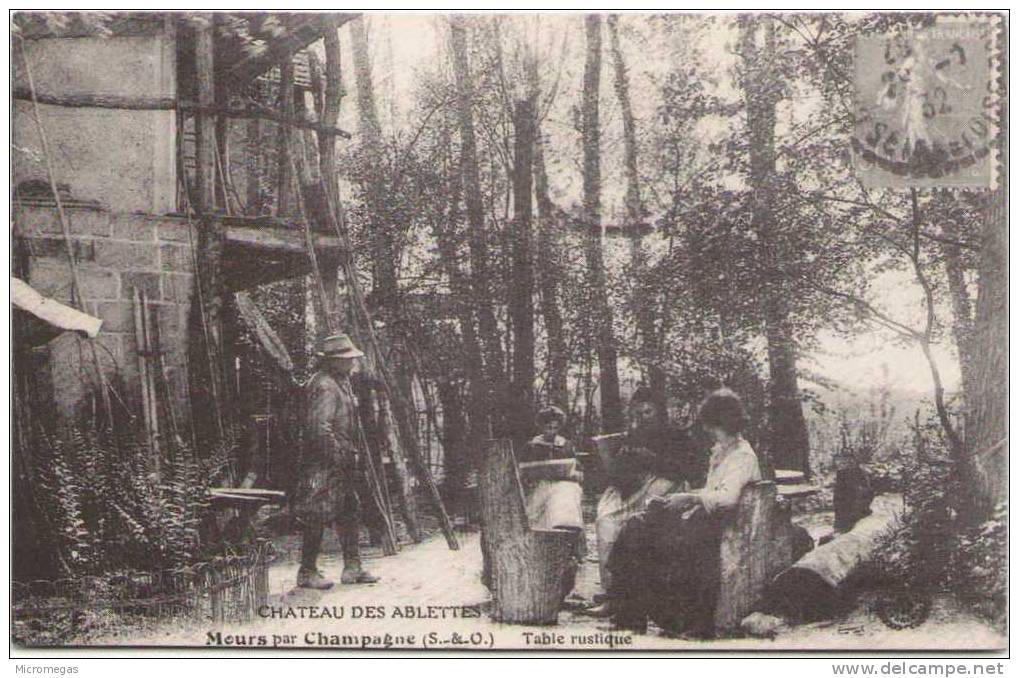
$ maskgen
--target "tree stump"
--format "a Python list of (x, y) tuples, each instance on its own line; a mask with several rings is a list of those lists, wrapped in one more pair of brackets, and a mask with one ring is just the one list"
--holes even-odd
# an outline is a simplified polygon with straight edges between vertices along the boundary
[(743, 490), (733, 522), (723, 530), (720, 548), (721, 583), (715, 614), (715, 628), (719, 631), (729, 631), (738, 628), (742, 619), (761, 605), (766, 589), (778, 574), (790, 566), (793, 561), (795, 532), (788, 506), (778, 503), (776, 486), (772, 481), (752, 483)]
[(487, 583), (494, 597), (490, 616), (497, 621), (525, 624), (556, 624), (565, 586), (575, 566), (576, 535), (570, 530), (532, 530), (528, 524), (523, 491), (511, 443), (507, 440), (490, 440), (481, 461), (479, 479), (480, 503), (482, 526), (482, 548), (486, 559)]

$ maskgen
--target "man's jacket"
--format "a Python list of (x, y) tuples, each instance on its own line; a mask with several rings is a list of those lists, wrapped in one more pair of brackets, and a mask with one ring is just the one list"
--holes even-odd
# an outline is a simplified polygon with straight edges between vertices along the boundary
[(305, 463), (316, 464), (338, 464), (351, 468), (355, 465), (357, 454), (358, 425), (357, 404), (349, 379), (343, 377), (337, 378), (323, 371), (318, 371), (305, 386), (306, 405), (305, 422)]

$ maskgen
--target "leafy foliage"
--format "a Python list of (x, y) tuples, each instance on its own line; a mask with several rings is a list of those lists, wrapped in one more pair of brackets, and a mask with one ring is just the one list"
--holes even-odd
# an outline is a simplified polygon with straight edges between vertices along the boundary
[(209, 516), (210, 503), (206, 487), (210, 479), (222, 471), (224, 455), (218, 453), (202, 460), (179, 443), (165, 450), (158, 478), (151, 467), (149, 450), (130, 436), (77, 429), (62, 437), (41, 436), (34, 459), (33, 480), (40, 514), (51, 532), (48, 545), (52, 547), (65, 575), (96, 574), (124, 569), (157, 570), (186, 566), (201, 559), (210, 545), (203, 543), (202, 527)]
[(938, 421), (928, 421), (916, 430), (915, 457), (901, 470), (906, 511), (900, 523), (883, 536), (880, 546), (866, 565), (866, 571), (896, 586), (906, 586), (929, 592), (948, 590), (975, 604), (976, 609), (1003, 628), (1007, 606), (1007, 568), (1003, 568), (1002, 557), (1007, 551), (1007, 511), (1003, 505), (997, 507), (991, 518), (975, 526), (962, 525), (955, 507), (955, 495), (968, 490), (961, 485), (948, 458), (948, 445)]

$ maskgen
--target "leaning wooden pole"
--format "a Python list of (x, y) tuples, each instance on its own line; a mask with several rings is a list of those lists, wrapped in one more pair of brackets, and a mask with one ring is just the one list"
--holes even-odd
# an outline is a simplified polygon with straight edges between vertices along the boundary
[[(322, 189), (328, 203), (327, 218), (343, 245), (345, 251), (341, 258), (341, 265), (353, 304), (353, 317), (355, 333), (371, 356), (382, 382), (385, 395), (392, 407), (400, 449), (404, 451), (417, 477), (425, 487), (435, 504), (444, 536), (450, 549), (459, 550), (459, 544), (437, 486), (427, 466), (421, 458), (416, 443), (416, 436), (410, 420), (412, 409), (404, 394), (397, 388), (374, 331), (372, 320), (365, 303), (363, 291), (354, 265), (349, 234), (337, 189), (337, 180), (334, 167), (323, 163), (321, 175)], [(326, 49), (326, 77), (327, 83), (324, 108), (329, 114), (326, 121), (331, 121), (333, 112), (338, 111), (342, 91), (340, 87), (328, 85), (340, 82), (339, 49)], [(337, 47), (336, 43), (330, 38), (329, 47)], [(320, 155), (327, 157), (331, 154), (327, 152)]]
[(144, 294), (140, 289), (134, 287), (132, 299), (133, 306), (138, 368), (140, 380), (143, 421), (154, 473), (157, 480), (161, 477), (161, 471), (158, 425), (158, 408), (151, 363), (152, 353), (147, 317), (147, 306)]
[[(290, 173), (294, 180), (296, 203), (303, 227), (308, 255), (312, 266), (312, 274), (315, 281), (317, 297), (323, 318), (330, 333), (338, 331), (331, 313), (311, 230), (310, 224), (300, 184), (300, 177), (293, 156), (289, 135), (284, 150)], [(371, 458), (371, 452), (361, 440), (368, 466), (366, 474), (373, 501), (381, 516), (385, 529), (383, 540), (383, 550), (386, 555), (396, 555), (398, 542), (390, 509), (383, 494), (384, 480), (378, 476), (379, 471)]]

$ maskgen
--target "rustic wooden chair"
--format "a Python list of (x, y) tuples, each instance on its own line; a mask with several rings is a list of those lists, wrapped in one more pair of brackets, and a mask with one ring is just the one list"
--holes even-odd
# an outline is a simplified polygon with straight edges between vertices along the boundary
[(723, 531), (720, 547), (720, 562), (721, 574), (719, 594), (715, 610), (715, 631), (722, 634), (733, 631), (748, 614), (758, 609), (764, 601), (765, 590), (779, 573), (792, 565), (795, 551), (796, 528), (792, 525), (790, 505), (779, 501), (775, 482), (759, 481), (744, 487), (733, 521)]
[(566, 587), (572, 588), (572, 578), (575, 573), (576, 532), (569, 530), (537, 530), (530, 527), (526, 511), (523, 488), (511, 444), (508, 440), (490, 440), (480, 465), (479, 493), (482, 528), (481, 537), (486, 569), (485, 578), (493, 596), (491, 616), (498, 621), (526, 624), (555, 624)]

